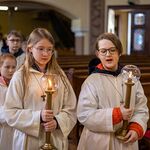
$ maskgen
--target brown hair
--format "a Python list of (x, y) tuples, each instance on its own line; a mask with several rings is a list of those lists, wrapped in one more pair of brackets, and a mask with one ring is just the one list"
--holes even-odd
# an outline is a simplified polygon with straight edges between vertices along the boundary
[(119, 54), (122, 54), (123, 50), (122, 44), (120, 40), (115, 34), (111, 33), (104, 33), (100, 35), (97, 39), (95, 45), (96, 50), (98, 50), (99, 49), (98, 44), (99, 41), (104, 39), (109, 40), (114, 44), (117, 49)]
[(0, 67), (3, 65), (4, 61), (8, 58), (15, 60), (17, 66), (17, 64), (16, 57), (13, 55), (9, 53), (5, 53), (7, 54), (2, 54), (0, 57)]
[(12, 35), (16, 37), (20, 38), (21, 42), (23, 39), (23, 37), (21, 33), (15, 30), (13, 30), (9, 32), (7, 36), (7, 39), (9, 39)]

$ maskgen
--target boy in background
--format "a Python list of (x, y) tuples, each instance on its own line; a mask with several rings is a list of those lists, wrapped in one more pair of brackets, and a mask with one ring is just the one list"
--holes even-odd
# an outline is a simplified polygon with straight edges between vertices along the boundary
[(16, 57), (17, 61), (17, 68), (18, 68), (23, 64), (25, 56), (25, 54), (21, 47), (22, 45), (22, 37), (21, 33), (15, 30), (12, 30), (12, 32), (11, 30), (7, 36), (6, 44), (7, 42), (7, 47), (2, 47), (1, 50), (2, 54), (6, 53), (10, 53), (14, 55)]

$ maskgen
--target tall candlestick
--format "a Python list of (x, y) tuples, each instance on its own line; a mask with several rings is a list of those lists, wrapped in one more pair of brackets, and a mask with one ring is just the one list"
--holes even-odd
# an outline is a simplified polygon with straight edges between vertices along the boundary
[[(127, 88), (126, 92), (125, 105), (124, 107), (126, 108), (130, 108), (130, 102), (131, 94), (132, 86), (135, 84), (131, 81), (133, 80), (129, 77), (126, 83), (125, 83)], [(118, 131), (117, 129), (116, 136), (119, 140), (125, 141), (127, 139), (125, 137), (128, 131), (127, 129), (128, 125), (128, 120), (123, 120), (123, 124), (122, 129), (121, 127)]]
[[(56, 81), (52, 79), (55, 78), (55, 75), (48, 76), (47, 74), (47, 79), (48, 85), (47, 90), (45, 92), (47, 96), (46, 107), (47, 110), (51, 110), (52, 108), (52, 94), (57, 90), (53, 87), (56, 87), (52, 84), (57, 84), (52, 82)], [(45, 140), (45, 144), (41, 146), (40, 150), (58, 150), (51, 144), (50, 140), (51, 136), (51, 132), (46, 132), (45, 135), (46, 135)]]
[[(140, 78), (141, 74), (139, 68), (137, 66), (131, 65), (127, 65), (123, 67), (121, 71), (122, 73), (123, 80), (125, 81), (126, 89), (125, 105), (124, 107), (128, 109), (129, 108), (130, 108), (131, 95), (132, 87)], [(127, 140), (125, 137), (128, 131), (127, 129), (128, 125), (128, 120), (123, 120), (123, 126), (115, 132), (116, 137), (120, 140), (124, 141)]]
[[(46, 135), (45, 143), (42, 147), (41, 145), (41, 150), (56, 150), (56, 148), (52, 145), (50, 141), (51, 133), (52, 132), (47, 132), (45, 133)], [(48, 90), (46, 91), (47, 97), (47, 105), (46, 103), (47, 107), (46, 106), (47, 110), (51, 110), (52, 102), (52, 97), (53, 91), (52, 90)]]

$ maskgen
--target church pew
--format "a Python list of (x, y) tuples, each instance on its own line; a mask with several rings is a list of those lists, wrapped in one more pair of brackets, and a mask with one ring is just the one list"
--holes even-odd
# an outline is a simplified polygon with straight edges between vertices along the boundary
[[(89, 60), (88, 62), (81, 61), (83, 60), (79, 60), (74, 62), (73, 61), (69, 62), (67, 61), (64, 63), (60, 63), (61, 68), (65, 71), (71, 68), (74, 68), (76, 70), (80, 69), (78, 70), (85, 69), (83, 70), (88, 69)], [(146, 63), (142, 62), (144, 63), (139, 62), (141, 63), (137, 62), (133, 62), (135, 63), (129, 62), (122, 63), (123, 66), (128, 65), (132, 65), (130, 64), (135, 65), (141, 70), (141, 73), (150, 72), (150, 62), (148, 63)]]
[(150, 66), (145, 67), (144, 65), (143, 67), (139, 67), (139, 68), (142, 74), (143, 73), (150, 73)]
[[(72, 74), (72, 78), (73, 82), (72, 80), (73, 86), (73, 87), (78, 98), (79, 93), (81, 89), (81, 86), (84, 81), (87, 77), (88, 76), (87, 72), (75, 72)], [(150, 83), (150, 73), (142, 73), (140, 79), (141, 83), (145, 85), (146, 83)], [(149, 92), (150, 94), (150, 89)]]
[(60, 63), (60, 65), (63, 70), (67, 70), (71, 68), (78, 69), (78, 68), (83, 69), (87, 69), (88, 67), (87, 63), (86, 65), (81, 63), (77, 63), (79, 64), (69, 64), (61, 65)]
[[(93, 55), (84, 56), (80, 55), (82, 56), (63, 57), (58, 58), (58, 60), (59, 64), (63, 66), (66, 65), (84, 64), (87, 64), (87, 66), (89, 62), (94, 58), (96, 57)], [(140, 65), (144, 66), (142, 65), (146, 66), (150, 66), (150, 61), (149, 56), (128, 56), (126, 55), (124, 56), (125, 55), (121, 56), (120, 61), (120, 63), (125, 64), (132, 64), (136, 65), (137, 63), (137, 66), (142, 66)]]
[(150, 82), (150, 72), (148, 73), (142, 73), (140, 79), (141, 82), (144, 83)]
[[(147, 105), (149, 109), (149, 117), (150, 115), (150, 82), (146, 82), (148, 83), (142, 83), (142, 84), (144, 91), (145, 94), (147, 98)], [(147, 128), (150, 128), (150, 118), (147, 125)]]
[[(89, 61), (96, 57), (95, 55), (71, 55), (73, 56), (68, 56), (58, 57), (57, 59), (59, 63), (64, 62), (68, 61), (69, 62), (73, 62), (71, 61), (75, 62), (79, 60), (84, 61)], [(131, 56), (127, 55), (122, 55), (120, 58), (120, 62), (139, 62), (141, 63), (146, 62), (150, 62), (150, 58), (149, 60), (150, 57), (146, 55), (140, 55), (134, 56), (136, 55), (129, 55)]]
[[(62, 57), (58, 57), (58, 61), (60, 65), (65, 72), (68, 72), (69, 69), (72, 68), (75, 70), (84, 70), (88, 69), (88, 65), (90, 61), (94, 58), (96, 57), (93, 55), (87, 55), (81, 56), (83, 55), (79, 56), (81, 55), (77, 56)], [(123, 65), (132, 64), (138, 66), (140, 69), (142, 74), (143, 73), (150, 72), (150, 61), (149, 56), (132, 56), (122, 55), (120, 59), (120, 63)]]
[[(66, 73), (70, 71), (68, 70), (72, 70), (73, 68), (74, 72), (79, 72), (80, 74), (80, 72), (88, 75), (88, 64), (84, 64), (83, 62), (83, 64), (80, 62), (76, 63), (78, 64), (68, 64), (64, 65), (64, 64), (59, 66), (63, 67), (62, 68)], [(139, 68), (142, 74), (143, 73), (150, 73), (150, 65), (148, 66), (142, 66), (142, 64)]]

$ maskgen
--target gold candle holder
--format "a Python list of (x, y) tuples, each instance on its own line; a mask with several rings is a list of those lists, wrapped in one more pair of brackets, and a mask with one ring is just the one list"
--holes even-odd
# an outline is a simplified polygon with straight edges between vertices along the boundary
[[(123, 80), (125, 81), (126, 89), (125, 102), (125, 106), (123, 107), (128, 108), (130, 108), (130, 103), (131, 95), (132, 87), (135, 83), (136, 82), (140, 79), (141, 74), (139, 68), (137, 66), (133, 65), (127, 65), (123, 67), (122, 70)], [(115, 132), (115, 134), (117, 138), (118, 139), (122, 141), (128, 140), (125, 137), (128, 131), (128, 120), (123, 120), (123, 126)]]
[[(52, 108), (52, 95), (56, 90), (56, 86), (57, 82), (56, 84), (56, 79), (55, 80), (52, 78), (56, 78), (56, 74), (55, 76), (54, 74), (52, 75), (46, 75), (47, 80), (48, 84), (48, 88), (47, 89), (45, 92), (47, 96), (46, 107), (47, 110), (51, 110)], [(51, 143), (50, 141), (51, 137), (51, 132), (45, 132), (45, 137), (46, 135), (45, 140), (45, 144), (40, 147), (40, 150), (57, 150)]]
[[(120, 140), (124, 141), (127, 139), (125, 137), (128, 131), (127, 129), (128, 125), (128, 120), (123, 120), (123, 125), (120, 129), (116, 131), (116, 137)], [(128, 78), (127, 82), (125, 83), (127, 88), (126, 94), (125, 105), (124, 107), (126, 108), (130, 108), (130, 101), (132, 86), (135, 84), (133, 83), (131, 78)]]

